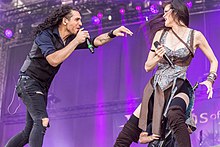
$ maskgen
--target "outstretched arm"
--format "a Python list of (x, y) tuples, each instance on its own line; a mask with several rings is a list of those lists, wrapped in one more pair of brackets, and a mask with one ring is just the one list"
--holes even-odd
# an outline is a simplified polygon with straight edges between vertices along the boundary
[[(196, 47), (199, 47), (208, 59), (210, 62), (210, 73), (214, 73), (215, 74), (217, 73), (218, 65), (218, 61), (213, 52), (208, 42), (202, 33), (198, 31), (196, 31), (195, 36), (195, 43)], [(207, 89), (208, 98), (212, 98), (213, 92), (212, 86), (213, 82), (209, 80), (207, 80), (199, 84), (205, 85), (206, 86), (208, 90)]]
[[(111, 36), (109, 36), (109, 33), (105, 33), (103, 34), (102, 34), (95, 38), (94, 43), (95, 46), (100, 46), (105, 44), (112, 40)], [(113, 31), (112, 34), (114, 36), (125, 36), (125, 34), (129, 34), (131, 37), (133, 33), (127, 28), (123, 26), (122, 26), (118, 28)]]

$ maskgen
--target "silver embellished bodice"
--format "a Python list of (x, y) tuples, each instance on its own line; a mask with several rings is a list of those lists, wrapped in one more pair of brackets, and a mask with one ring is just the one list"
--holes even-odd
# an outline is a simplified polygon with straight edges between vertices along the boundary
[[(179, 78), (186, 80), (186, 73), (188, 66), (182, 66), (176, 65), (174, 61), (177, 59), (180, 61), (184, 62), (187, 56), (189, 56), (190, 52), (188, 48), (187, 47), (181, 48), (177, 50), (174, 51), (165, 46), (164, 45), (166, 52), (167, 56), (174, 62), (174, 67), (176, 68), (172, 68), (168, 63), (163, 61), (158, 63), (158, 67), (156, 72), (154, 76), (154, 86), (156, 86), (158, 84), (163, 91), (167, 89), (174, 79)], [(161, 41), (161, 43), (164, 44), (168, 31), (162, 36)], [(186, 44), (190, 45), (190, 38), (192, 30), (191, 30), (188, 36)]]

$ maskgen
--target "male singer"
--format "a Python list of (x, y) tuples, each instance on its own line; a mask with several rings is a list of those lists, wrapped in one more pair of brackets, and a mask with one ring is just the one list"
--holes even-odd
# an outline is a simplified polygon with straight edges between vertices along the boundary
[(69, 6), (62, 6), (53, 13), (41, 24), (38, 25), (35, 32), (35, 39), (32, 47), (23, 65), (20, 70), (20, 77), (16, 89), (17, 94), (23, 101), (26, 106), (27, 110), (26, 119), (26, 125), (23, 131), (22, 131), (10, 139), (6, 145), (6, 147), (22, 147), (28, 143), (32, 147), (41, 147), (43, 144), (43, 140), (46, 129), (49, 125), (49, 120), (46, 108), (47, 102), (47, 96), (48, 90), (54, 77), (58, 71), (63, 61), (67, 59), (71, 55), (75, 49), (79, 49), (86, 48), (92, 52), (93, 52), (93, 46), (96, 47), (100, 46), (110, 41), (117, 36), (123, 36), (126, 34), (132, 35), (133, 34), (130, 30), (123, 26), (120, 27), (114, 30), (96, 37), (90, 41), (88, 40), (90, 37), (89, 32), (81, 28), (82, 24), (81, 20), (81, 16), (78, 10)]

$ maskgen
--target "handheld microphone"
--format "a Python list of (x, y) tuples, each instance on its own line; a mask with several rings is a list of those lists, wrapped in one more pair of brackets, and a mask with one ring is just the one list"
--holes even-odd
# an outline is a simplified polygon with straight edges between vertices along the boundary
[(88, 38), (86, 38), (86, 40), (88, 48), (93, 55), (94, 51), (94, 48), (92, 44), (91, 43), (90, 39)]
[[(163, 57), (169, 64), (173, 69), (174, 67), (174, 65), (170, 58), (168, 57), (166, 53), (163, 55)], [(155, 48), (159, 49), (158, 48), (158, 46), (161, 44), (157, 41), (155, 41), (154, 44)]]

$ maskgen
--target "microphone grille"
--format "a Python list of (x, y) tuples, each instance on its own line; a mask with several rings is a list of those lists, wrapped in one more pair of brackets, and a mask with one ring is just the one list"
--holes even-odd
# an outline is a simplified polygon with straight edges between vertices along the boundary
[(157, 47), (161, 44), (157, 41), (155, 41), (154, 44), (155, 48), (159, 48)]

